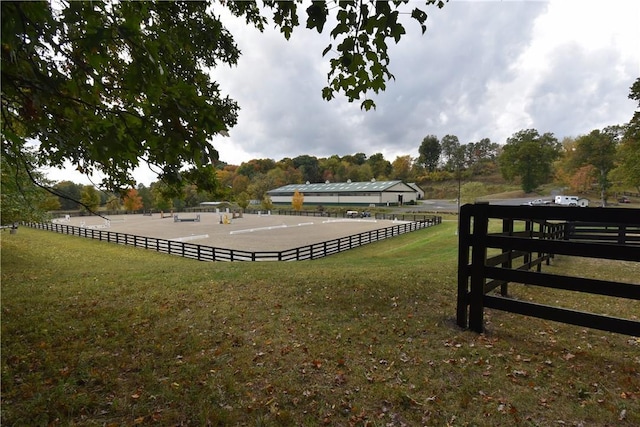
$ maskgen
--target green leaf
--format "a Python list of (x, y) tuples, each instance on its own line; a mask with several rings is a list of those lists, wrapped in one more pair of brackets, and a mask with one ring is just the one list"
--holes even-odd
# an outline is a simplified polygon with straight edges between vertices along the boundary
[(361, 104), (361, 109), (364, 109), (365, 111), (369, 111), (373, 108), (375, 111), (376, 107), (376, 106), (374, 101), (370, 99), (365, 99)]
[(308, 16), (307, 23), (307, 28), (311, 29), (316, 28), (319, 34), (323, 31), (324, 25), (326, 21), (328, 13), (327, 7), (325, 1), (320, 1), (314, 0), (311, 5), (306, 10)]
[(422, 31), (423, 35), (426, 31), (427, 27), (426, 27), (425, 23), (427, 19), (427, 14), (423, 11), (420, 9), (416, 8), (411, 12), (411, 17), (418, 21), (420, 24)]
[(322, 54), (323, 58), (332, 48), (332, 44), (330, 44), (323, 50)]

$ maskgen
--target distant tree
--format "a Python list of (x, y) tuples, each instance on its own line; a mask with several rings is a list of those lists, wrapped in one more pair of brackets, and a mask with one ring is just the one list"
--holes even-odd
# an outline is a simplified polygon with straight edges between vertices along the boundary
[(620, 183), (620, 185), (632, 187), (640, 193), (640, 78), (638, 78), (630, 88), (629, 98), (638, 102), (638, 105), (634, 114), (629, 123), (625, 126), (623, 138), (618, 147), (616, 159), (618, 165), (612, 173), (612, 178)]
[(471, 142), (465, 145), (465, 160), (467, 168), (471, 169), (474, 174), (480, 174), (488, 170), (489, 172), (493, 169), (489, 165), (493, 165), (498, 154), (499, 146), (497, 143), (492, 143), (489, 138), (484, 138), (477, 142)]
[(439, 161), (441, 152), (441, 146), (437, 136), (433, 135), (429, 135), (423, 139), (421, 144), (419, 148), (419, 155), (418, 162), (424, 166), (429, 172), (435, 171), (438, 166)]
[(271, 159), (253, 159), (246, 162), (244, 162), (237, 168), (236, 173), (239, 175), (244, 175), (250, 179), (259, 174), (266, 174), (270, 170), (276, 167), (275, 161)]
[(151, 184), (150, 191), (153, 197), (153, 206), (158, 210), (164, 212), (168, 211), (174, 208), (173, 200), (170, 194), (167, 184), (161, 181), (158, 181)]
[(551, 165), (560, 154), (561, 145), (551, 132), (540, 135), (536, 129), (520, 130), (508, 139), (498, 160), (503, 177), (508, 180), (513, 180), (520, 177), (522, 189), (526, 192), (531, 192), (542, 184), (547, 182), (551, 176)]
[(570, 186), (571, 184), (572, 176), (576, 171), (575, 161), (573, 159), (575, 151), (575, 138), (571, 137), (564, 137), (561, 142), (560, 154), (556, 161), (553, 162), (552, 168), (554, 172), (554, 179), (559, 185)]
[(386, 180), (391, 173), (392, 167), (391, 163), (385, 159), (382, 153), (375, 153), (367, 159), (367, 162), (370, 166), (372, 171), (373, 177), (379, 180)]
[(273, 176), (266, 174), (261, 173), (255, 176), (251, 183), (248, 187), (247, 192), (252, 199), (258, 200), (262, 200), (265, 194), (269, 191), (273, 189), (278, 187), (274, 182)]
[(122, 206), (120, 197), (114, 196), (116, 195), (111, 195), (107, 200), (106, 205), (105, 205), (108, 210), (112, 211), (116, 211), (120, 210)]
[(466, 169), (467, 163), (467, 148), (463, 145), (458, 145), (452, 152), (449, 160), (449, 164), (451, 165), (453, 171), (458, 175)]
[(194, 207), (199, 206), (200, 203), (208, 201), (212, 199), (211, 193), (205, 191), (201, 191), (196, 185), (191, 184), (184, 187), (182, 191), (182, 200), (184, 201), (185, 207)]
[(340, 171), (338, 175), (341, 179), (340, 181), (342, 182), (350, 180), (353, 182), (359, 182), (368, 181), (373, 178), (373, 174), (370, 165), (366, 163), (360, 165), (349, 163), (343, 161), (339, 170)]
[(54, 192), (59, 195), (59, 199), (62, 210), (74, 210), (79, 209), (79, 203), (83, 186), (83, 185), (74, 183), (70, 181), (62, 181), (53, 185)]
[(271, 198), (269, 195), (265, 195), (262, 200), (261, 204), (261, 208), (265, 210), (272, 210), (274, 206)]
[(596, 172), (596, 179), (599, 187), (602, 206), (605, 206), (607, 197), (607, 191), (611, 184), (609, 180), (609, 173), (614, 167), (617, 145), (619, 143), (621, 135), (621, 128), (617, 126), (608, 127), (603, 130), (593, 130), (589, 134), (577, 138), (576, 143), (576, 149), (574, 159), (577, 165), (582, 166), (589, 165), (593, 166)]
[(640, 193), (640, 135), (636, 138), (626, 135), (619, 145), (616, 156), (617, 162), (617, 167), (611, 171), (611, 179), (617, 182), (618, 186), (635, 188), (636, 191)]
[(100, 205), (100, 196), (97, 190), (92, 186), (88, 185), (83, 187), (81, 194), (80, 200), (83, 205), (81, 210), (83, 210), (95, 213)]
[(236, 202), (241, 209), (246, 210), (250, 203), (251, 198), (247, 192), (242, 192), (236, 196)]
[(570, 176), (569, 181), (569, 186), (571, 190), (575, 192), (582, 193), (589, 191), (591, 189), (591, 185), (594, 179), (597, 178), (597, 171), (593, 165), (586, 165), (581, 167), (580, 167)]
[(5, 158), (1, 156), (0, 161), (1, 186), (0, 197), (0, 218), (2, 225), (11, 224), (20, 221), (42, 221), (47, 218), (47, 211), (60, 209), (59, 199), (43, 189), (35, 185), (30, 175), (36, 175), (39, 181), (46, 183), (46, 179), (41, 172), (34, 170), (29, 171), (25, 170), (23, 165), (18, 164), (14, 165), (6, 162)]
[(301, 155), (293, 159), (293, 164), (302, 174), (303, 181), (313, 183), (322, 182), (322, 174), (320, 170), (319, 163), (318, 159), (316, 157), (307, 155)]
[(407, 155), (403, 156), (397, 156), (392, 165), (392, 171), (391, 178), (405, 181), (409, 179), (411, 174), (412, 166), (412, 161), (411, 156)]
[[(277, 167), (276, 168), (269, 170), (266, 175), (271, 186), (270, 190), (274, 188), (280, 187), (290, 183), (287, 179), (287, 171)], [(257, 199), (260, 200), (262, 199)]]
[(302, 209), (304, 202), (304, 195), (297, 190), (293, 193), (292, 200), (292, 207), (295, 211), (299, 211)]
[(138, 194), (141, 198), (143, 204), (143, 208), (147, 209), (151, 209), (153, 205), (153, 195), (150, 188), (145, 186), (144, 184), (138, 184), (137, 188)]
[(297, 169), (291, 165), (290, 165), (285, 168), (282, 168), (285, 174), (284, 177), (284, 183), (289, 184), (302, 183), (303, 179), (302, 172)]
[(236, 173), (238, 166), (228, 165), (223, 168), (216, 171), (216, 178), (219, 184), (224, 187), (228, 187), (232, 185), (233, 180), (237, 174)]
[(343, 156), (341, 160), (342, 160), (351, 164), (356, 165), (361, 165), (365, 163), (367, 159), (367, 158), (366, 154), (362, 153), (356, 153), (353, 155), (347, 155)]
[(337, 172), (338, 168), (342, 161), (338, 155), (333, 155), (327, 158), (323, 158), (319, 159), (319, 167), (322, 172), (322, 181), (337, 182)]
[(231, 187), (232, 187), (232, 192), (235, 196), (243, 192), (246, 192), (248, 188), (251, 183), (251, 179), (247, 176), (243, 174), (237, 174), (233, 179)]
[(635, 80), (635, 81), (630, 88), (630, 92), (628, 96), (629, 99), (635, 100), (638, 104), (633, 116), (628, 125), (626, 137), (632, 137), (636, 139), (636, 140), (640, 140), (640, 77)]
[(139, 195), (136, 189), (132, 188), (127, 191), (123, 199), (123, 205), (126, 210), (130, 212), (134, 212), (143, 208), (142, 198)]
[(446, 134), (440, 142), (441, 150), (441, 159), (444, 166), (445, 170), (452, 171), (456, 169), (453, 158), (456, 151), (460, 147), (460, 143), (458, 137), (454, 135)]

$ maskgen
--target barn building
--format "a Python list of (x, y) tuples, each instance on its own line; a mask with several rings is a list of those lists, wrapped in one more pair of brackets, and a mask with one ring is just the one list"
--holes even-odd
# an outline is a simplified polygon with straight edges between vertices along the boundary
[(291, 204), (293, 195), (297, 191), (304, 195), (304, 205), (347, 205), (380, 206), (410, 204), (415, 202), (423, 196), (422, 190), (415, 184), (409, 185), (399, 180), (387, 181), (377, 181), (373, 180), (365, 182), (321, 183), (291, 184), (271, 190), (267, 192), (274, 204)]

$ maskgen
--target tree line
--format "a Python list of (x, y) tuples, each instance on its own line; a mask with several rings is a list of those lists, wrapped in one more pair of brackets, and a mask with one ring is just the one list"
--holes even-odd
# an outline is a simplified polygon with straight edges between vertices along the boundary
[[(479, 141), (461, 144), (457, 136), (449, 134), (443, 136), (429, 135), (423, 138), (415, 158), (408, 155), (398, 156), (391, 162), (381, 152), (368, 156), (364, 153), (320, 158), (308, 155), (280, 159), (254, 159), (235, 166), (219, 162), (215, 170), (213, 188), (201, 189), (195, 183), (184, 186), (178, 195), (169, 184), (159, 180), (147, 186), (141, 184), (122, 193), (100, 191), (93, 186), (64, 181), (50, 184), (51, 192), (33, 185), (33, 181), (47, 182), (46, 177), (36, 170), (29, 173), (2, 160), (2, 219), (4, 223), (41, 216), (45, 211), (65, 210), (108, 211), (136, 211), (152, 209), (158, 211), (194, 207), (205, 201), (230, 201), (246, 209), (251, 201), (256, 201), (264, 207), (271, 207), (267, 191), (291, 183), (400, 180), (426, 187), (439, 183), (460, 181), (481, 182), (485, 177), (499, 175), (507, 182), (519, 183), (524, 192), (531, 193), (546, 184), (553, 184), (579, 194), (596, 193), (604, 206), (611, 192), (632, 189), (640, 193), (640, 115), (637, 110), (629, 123), (597, 129), (577, 137), (565, 137), (560, 141), (551, 132), (541, 133), (534, 129), (524, 129), (515, 133), (502, 145), (484, 138)], [(631, 87), (629, 97), (640, 104), (640, 77)]]

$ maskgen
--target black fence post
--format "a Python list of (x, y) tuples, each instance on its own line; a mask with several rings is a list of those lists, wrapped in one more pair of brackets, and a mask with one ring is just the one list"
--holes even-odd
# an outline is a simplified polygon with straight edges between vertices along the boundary
[(458, 261), (458, 285), (457, 308), (457, 325), (463, 328), (468, 328), (469, 280), (469, 263), (470, 237), (471, 209), (471, 205), (466, 205), (461, 208), (460, 221), (460, 227), (458, 239), (459, 240)]
[(488, 231), (488, 211), (489, 203), (484, 204), (475, 204), (474, 209), (475, 213), (474, 218), (473, 232), (471, 236), (472, 249), (471, 262), (471, 266), (469, 322), (469, 328), (474, 331), (479, 333), (483, 332), (484, 326), (483, 316), (484, 306), (485, 265), (487, 252), (485, 241)]

